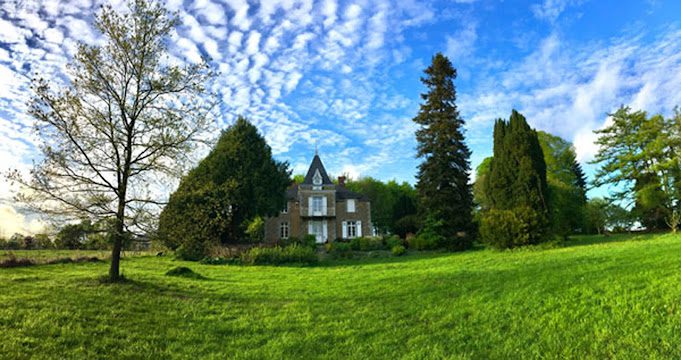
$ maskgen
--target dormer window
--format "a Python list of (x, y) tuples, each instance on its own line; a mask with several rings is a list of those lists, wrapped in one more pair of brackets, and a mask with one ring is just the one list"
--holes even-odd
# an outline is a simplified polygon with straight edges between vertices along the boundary
[(321, 190), (322, 178), (321, 173), (320, 175), (319, 169), (316, 169), (313, 178), (313, 189), (316, 190)]
[(313, 177), (313, 184), (316, 185), (321, 185), (322, 183), (322, 177), (320, 174), (318, 169), (317, 168)]

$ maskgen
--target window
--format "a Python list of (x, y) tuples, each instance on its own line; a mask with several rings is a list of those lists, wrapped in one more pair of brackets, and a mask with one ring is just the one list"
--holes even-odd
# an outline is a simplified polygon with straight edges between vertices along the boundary
[(350, 213), (354, 213), (355, 211), (355, 200), (353, 199), (348, 199), (347, 202), (347, 212)]
[(342, 228), (342, 237), (345, 239), (349, 239), (358, 237), (362, 237), (362, 222), (358, 220), (350, 220), (348, 221), (343, 221), (341, 226)]
[(317, 196), (316, 196), (312, 198), (312, 209), (313, 213), (322, 213), (323, 211), (323, 197)]
[(317, 168), (313, 177), (313, 184), (316, 185), (321, 185), (322, 183), (322, 178), (318, 169)]
[(284, 207), (281, 212), (281, 213), (285, 214), (288, 213), (288, 208), (289, 206), (288, 201), (287, 201)]
[(282, 222), (280, 226), (280, 238), (283, 239), (288, 239), (289, 237), (289, 223), (287, 222)]
[(347, 237), (349, 238), (353, 238), (357, 237), (357, 225), (356, 221), (348, 221), (346, 222), (347, 230)]

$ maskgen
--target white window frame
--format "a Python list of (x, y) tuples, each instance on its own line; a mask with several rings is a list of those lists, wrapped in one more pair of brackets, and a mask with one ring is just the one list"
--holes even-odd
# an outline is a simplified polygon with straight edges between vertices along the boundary
[(348, 199), (347, 202), (347, 212), (350, 213), (355, 213), (356, 211), (356, 203), (355, 199)]
[(312, 199), (312, 213), (315, 215), (320, 215), (324, 213), (324, 208), (323, 210), (324, 204), (324, 197), (322, 196), (313, 196)]
[(351, 238), (350, 239), (357, 237), (357, 222), (355, 221), (346, 221), (346, 225), (347, 229), (346, 230), (347, 238)]
[(289, 209), (289, 205), (288, 201), (287, 201), (284, 208), (282, 209), (281, 213), (283, 214), (287, 214)]
[(290, 235), (290, 230), (289, 223), (285, 221), (280, 223), (280, 238), (283, 239), (288, 239)]

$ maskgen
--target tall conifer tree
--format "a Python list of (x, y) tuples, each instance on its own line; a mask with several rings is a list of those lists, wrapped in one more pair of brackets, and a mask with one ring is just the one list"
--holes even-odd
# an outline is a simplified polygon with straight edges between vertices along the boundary
[(432, 64), (424, 71), (426, 75), (420, 79), (428, 87), (428, 92), (420, 95), (423, 100), (418, 115), (412, 120), (421, 126), (416, 132), (417, 148), (417, 156), (423, 160), (418, 169), (417, 180), (417, 188), (423, 216), (443, 223), (439, 228), (440, 235), (448, 239), (452, 247), (463, 249), (471, 245), (471, 236), (456, 236), (462, 232), (470, 232), (472, 220), (472, 189), (469, 183), (470, 163), (470, 150), (464, 142), (464, 121), (456, 108), (456, 93), (453, 81), (457, 74), (449, 59), (438, 52), (432, 59)]
[(514, 211), (520, 208), (528, 208), (536, 212), (539, 228), (537, 234), (529, 234), (534, 238), (541, 238), (548, 227), (548, 189), (546, 173), (546, 165), (543, 152), (539, 142), (537, 132), (528, 125), (523, 115), (513, 110), (508, 122), (500, 119), (495, 123), (494, 134), (494, 149), (489, 174), (486, 178), (487, 184), (487, 196), (492, 208), (500, 210), (509, 210)]

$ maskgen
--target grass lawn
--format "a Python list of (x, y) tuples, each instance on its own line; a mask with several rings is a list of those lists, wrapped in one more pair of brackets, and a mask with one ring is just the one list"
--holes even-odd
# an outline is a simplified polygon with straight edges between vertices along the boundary
[[(57, 264), (0, 270), (0, 358), (251, 358), (386, 358), (424, 359), (429, 358), (681, 358), (681, 236), (670, 235), (579, 237), (563, 247), (552, 249), (536, 248), (502, 252), (484, 250), (453, 254), (410, 254), (404, 257), (325, 263), (316, 267), (267, 267), (213, 266), (150, 256), (126, 258), (122, 264), (124, 274), (133, 282), (121, 285), (102, 285), (96, 279), (107, 272), (108, 263)], [(166, 270), (185, 265), (206, 278), (198, 279), (165, 276)]]

